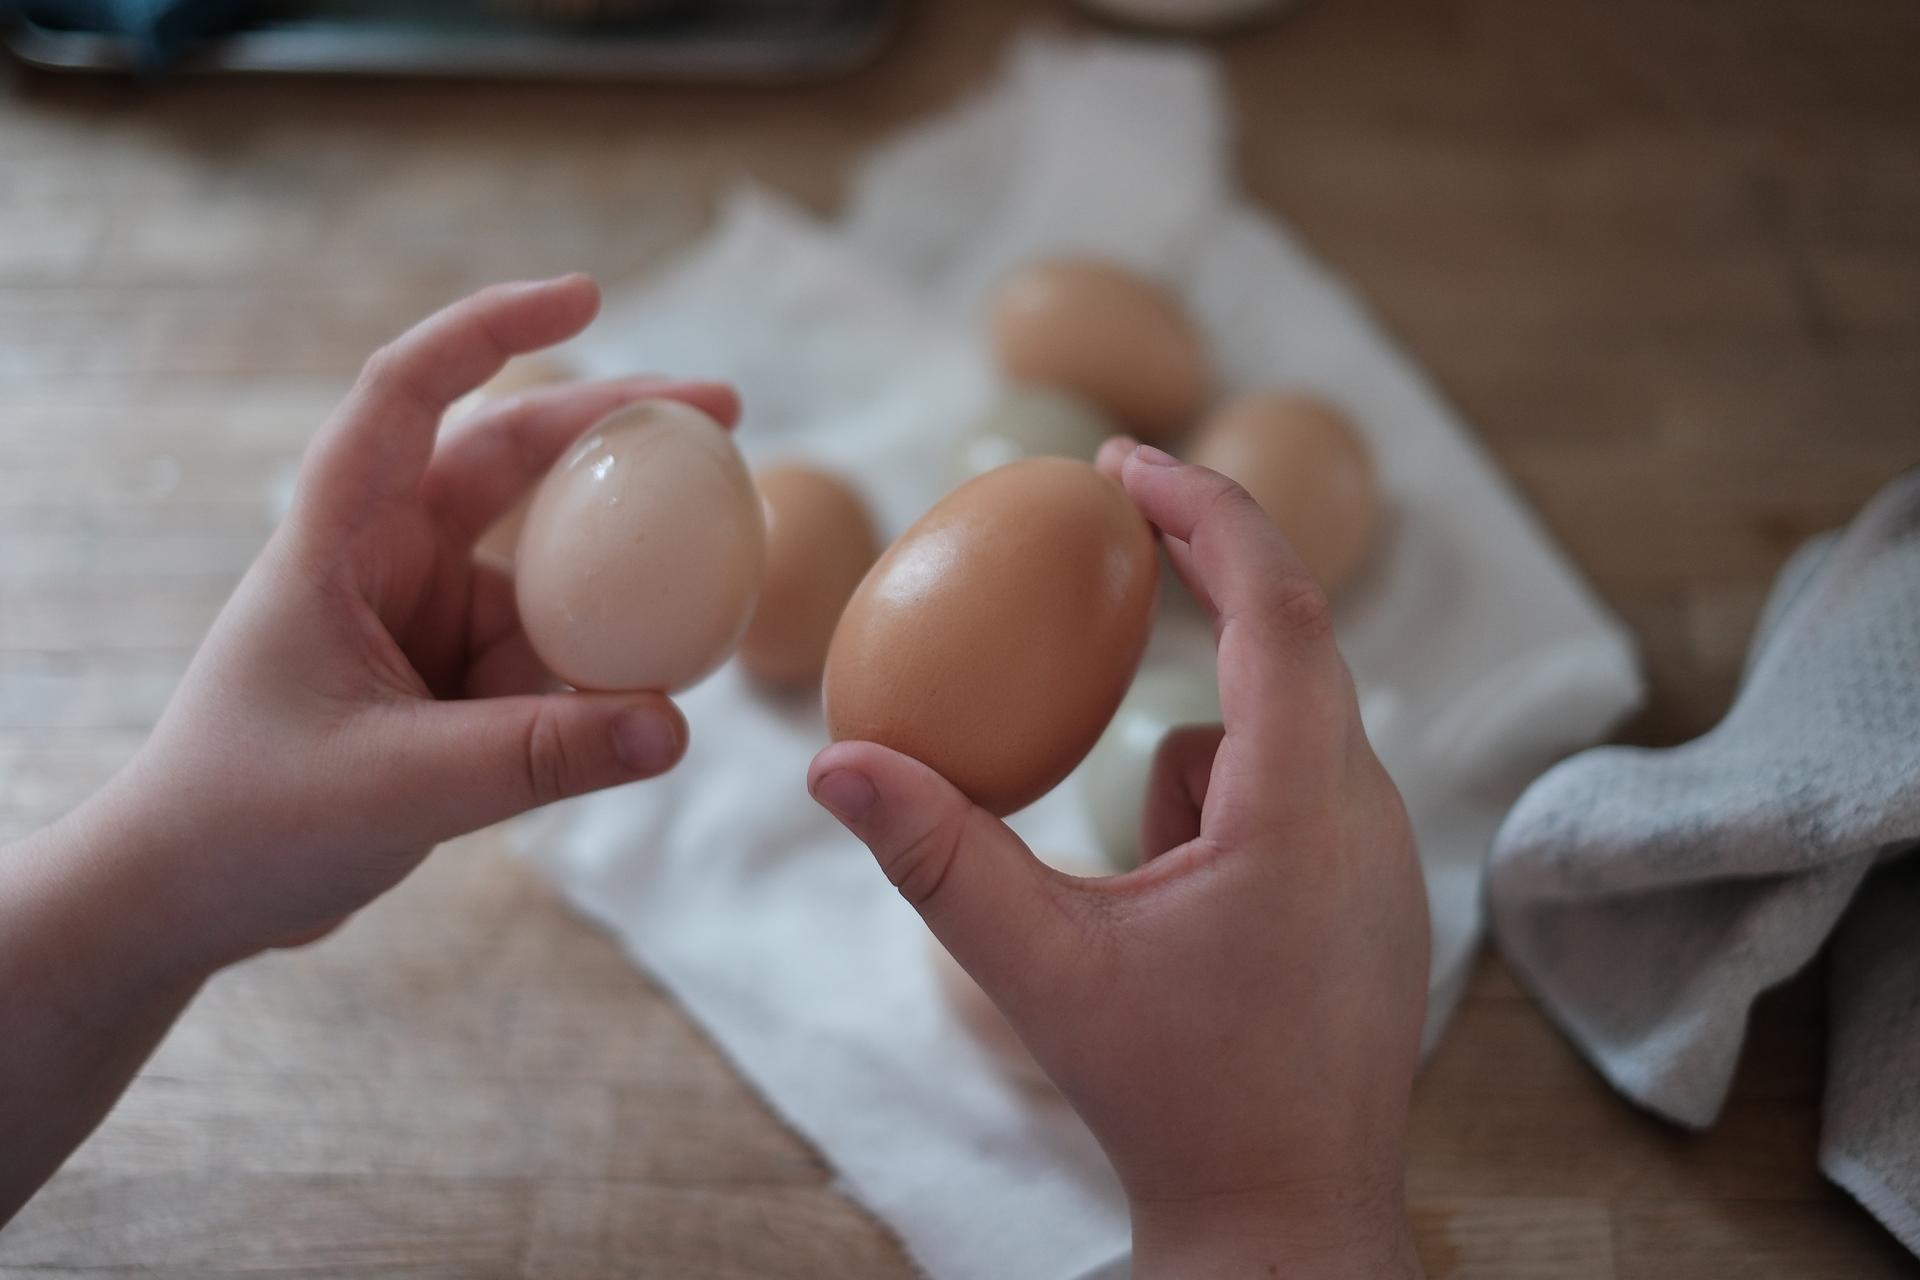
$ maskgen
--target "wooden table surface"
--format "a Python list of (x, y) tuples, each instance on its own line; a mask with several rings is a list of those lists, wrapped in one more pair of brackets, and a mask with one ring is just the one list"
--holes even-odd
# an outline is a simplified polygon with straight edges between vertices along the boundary
[[(1702, 731), (1727, 704), (1749, 628), (1774, 570), (1799, 538), (1840, 522), (1920, 448), (1920, 11), (1907, 0), (1318, 0), (1290, 20), (1223, 45), (1246, 182), (1371, 299), (1644, 645), (1654, 696), (1627, 738), (1666, 743)], [(268, 525), (265, 495), (370, 348), (427, 309), (485, 280), (584, 267), (616, 280), (647, 270), (698, 236), (719, 193), (746, 174), (830, 210), (864, 147), (986, 77), (1022, 19), (1074, 20), (1009, 0), (934, 0), (883, 64), (828, 87), (774, 91), (261, 83), (183, 84), (153, 92), (8, 74), (0, 112), (0, 822), (17, 833), (73, 804), (132, 750)], [(903, 1277), (903, 1256), (644, 976), (483, 834), (443, 850), (417, 878), (320, 947), (256, 961), (213, 982), (104, 1127), (0, 1238), (5, 1277), (158, 1276)], [(1680, 1135), (1620, 1102), (1554, 1033), (1493, 958), (1482, 959), (1452, 1032), (1418, 1084), (1409, 1180), (1422, 1251), (1435, 1277), (1886, 1277), (1920, 1269), (1814, 1169), (1823, 997), (1816, 972), (1763, 1002), (1732, 1103), (1712, 1133)]]

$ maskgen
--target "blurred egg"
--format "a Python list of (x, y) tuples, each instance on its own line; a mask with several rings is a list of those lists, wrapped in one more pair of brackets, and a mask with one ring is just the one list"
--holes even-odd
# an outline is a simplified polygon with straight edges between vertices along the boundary
[(1106, 439), (1118, 433), (1118, 428), (1105, 415), (1077, 395), (1045, 387), (1027, 387), (1009, 391), (963, 434), (955, 453), (955, 472), (961, 481), (1022, 458), (1036, 456), (1061, 456), (1091, 462)]
[(655, 400), (623, 408), (588, 431), (549, 473), (535, 494), (518, 548), (517, 598), (522, 624), (537, 654), (557, 676), (578, 688), (679, 690), (697, 681), (722, 662), (747, 627), (760, 587), (766, 553), (761, 501), (727, 432), (699, 410), (675, 401)]
[(1270, 392), (1245, 396), (1228, 404), (1208, 421), (1194, 445), (1190, 460), (1225, 474), (1245, 487), (1285, 534), (1307, 568), (1329, 593), (1339, 590), (1364, 560), (1380, 517), (1380, 499), (1372, 456), (1363, 437), (1342, 410), (1306, 395)]
[(1205, 403), (1209, 378), (1206, 356), (1199, 337), (1177, 300), (1158, 284), (1117, 264), (1090, 258), (1057, 258), (1036, 262), (1009, 275), (996, 289), (989, 303), (989, 336), (994, 355), (1011, 382), (1056, 387), (1082, 395), (1140, 438), (1163, 441), (1185, 429)]
[[(541, 387), (569, 381), (575, 375), (559, 362), (540, 355), (512, 357), (492, 379), (454, 402), (443, 415), (443, 425), (450, 425), (470, 416), (486, 404)], [(481, 562), (504, 572), (511, 572), (514, 560), (514, 552), (533, 495), (531, 490), (485, 531), (475, 545), (474, 555)]]
[(825, 676), (825, 708), (831, 737), (879, 742), (928, 764), (989, 811), (1004, 815), (1033, 802), (1064, 778), (1092, 746), (1124, 694), (1146, 644), (1157, 574), (1156, 546), (1149, 527), (1120, 488), (1082, 461), (1034, 457), (994, 470), (957, 488), (908, 529), (878, 561), (853, 596), (832, 639)]
[(1212, 666), (1167, 666), (1142, 671), (1087, 758), (1082, 774), (1084, 794), (1099, 844), (1115, 868), (1124, 871), (1139, 865), (1142, 817), (1155, 755), (1170, 730), (1184, 725), (1219, 723), (1221, 714), (1216, 675)]
[(833, 633), (845, 605), (879, 553), (878, 540), (863, 501), (844, 480), (826, 471), (800, 464), (766, 468), (756, 477), (767, 520), (766, 569), (758, 605), (739, 649), (743, 668), (756, 679), (777, 686), (811, 685), (819, 681)]

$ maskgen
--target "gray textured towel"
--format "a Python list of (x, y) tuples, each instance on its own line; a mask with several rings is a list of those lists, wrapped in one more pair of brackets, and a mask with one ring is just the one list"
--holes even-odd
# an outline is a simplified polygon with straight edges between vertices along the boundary
[(1810, 542), (1784, 569), (1762, 619), (1741, 691), (1726, 719), (1703, 737), (1673, 749), (1596, 748), (1561, 763), (1524, 793), (1498, 833), (1488, 872), (1494, 933), (1519, 978), (1607, 1078), (1632, 1100), (1690, 1127), (1709, 1125), (1726, 1099), (1753, 999), (1797, 971), (1834, 936), (1829, 1073), (1821, 1149), (1823, 1171), (1871, 1209), (1910, 1250), (1920, 1253), (1920, 858), (1901, 858), (1920, 845), (1920, 470), (1898, 477), (1841, 533)]

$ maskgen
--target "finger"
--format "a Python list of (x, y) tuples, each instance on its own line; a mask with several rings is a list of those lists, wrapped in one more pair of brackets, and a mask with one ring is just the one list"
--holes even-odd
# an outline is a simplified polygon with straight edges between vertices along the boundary
[(1141, 851), (1143, 863), (1192, 840), (1200, 834), (1203, 810), (1217, 753), (1224, 736), (1223, 725), (1182, 725), (1170, 731), (1157, 747), (1151, 766), (1141, 820)]
[[(1198, 584), (1197, 576), (1192, 569), (1190, 549), (1184, 541), (1170, 536), (1161, 531), (1160, 542), (1182, 583), (1211, 617), (1218, 610)], [(1125, 487), (1124, 468), (1126, 462), (1139, 447), (1139, 441), (1125, 435), (1109, 438), (1096, 454), (1095, 465), (1100, 472)]]
[(526, 694), (554, 692), (564, 687), (534, 650), (524, 631), (517, 627), (495, 639), (490, 645), (472, 657), (467, 667), (464, 695), (469, 698), (493, 698)]
[(1106, 440), (1097, 451), (1094, 462), (1097, 470), (1116, 483), (1124, 485), (1123, 471), (1125, 462), (1139, 446), (1139, 441), (1128, 435), (1116, 435)]
[(520, 623), (514, 582), (507, 574), (489, 566), (477, 564), (472, 571), (467, 632), (465, 696), (471, 698), (549, 692), (563, 687), (534, 651)]
[[(1331, 767), (1342, 757), (1352, 699), (1350, 678), (1335, 645), (1327, 598), (1276, 527), (1244, 489), (1213, 470), (1183, 464), (1157, 449), (1140, 445), (1123, 461), (1122, 483), (1144, 516), (1165, 535), (1176, 568), (1214, 618), (1225, 729), (1251, 751), (1253, 765), (1287, 771), (1314, 766)], [(1316, 774), (1296, 779), (1305, 788), (1325, 780)]]
[(808, 791), (868, 846), (882, 870), (950, 952), (1016, 1024), (1033, 975), (1056, 972), (1052, 957), (1075, 944), (1068, 934), (1071, 882), (1043, 865), (1002, 821), (976, 806), (928, 765), (873, 743), (843, 741), (819, 753), (809, 770)]
[(309, 462), (311, 490), (322, 497), (344, 500), (411, 496), (424, 473), (440, 421), (451, 402), (496, 374), (510, 357), (544, 348), (576, 334), (590, 322), (600, 305), (597, 285), (586, 275), (570, 275), (546, 281), (496, 285), (482, 290), (428, 317), (370, 357), (352, 391), (314, 444)]
[(481, 653), (502, 638), (520, 628), (515, 581), (508, 573), (491, 565), (476, 564), (471, 572), (467, 632), (467, 653)]
[(570, 445), (595, 424), (625, 406), (648, 399), (674, 398), (702, 410), (724, 426), (732, 426), (739, 414), (739, 396), (726, 384), (642, 376), (542, 388), (499, 400), (465, 419), (440, 442), (427, 466), (418, 491), (428, 509), (460, 544), (471, 544), (541, 478)]
[(350, 915), (343, 915), (321, 924), (296, 932), (276, 941), (271, 945), (276, 949), (297, 949), (320, 942), (336, 932), (348, 922)]
[(439, 842), (548, 803), (663, 773), (683, 755), (688, 731), (679, 710), (662, 695), (565, 693), (408, 704), (394, 713), (406, 719), (395, 726), (395, 766), (391, 771), (397, 812), (413, 814), (422, 838)]

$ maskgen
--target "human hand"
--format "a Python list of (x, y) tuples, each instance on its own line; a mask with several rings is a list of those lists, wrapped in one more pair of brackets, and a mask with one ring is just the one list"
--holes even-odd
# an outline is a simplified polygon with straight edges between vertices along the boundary
[(131, 849), (126, 873), (208, 969), (265, 948), (314, 938), (402, 879), (436, 843), (550, 801), (665, 772), (684, 752), (687, 728), (676, 708), (660, 693), (557, 693), (520, 627), (510, 578), (473, 562), (472, 545), (583, 431), (614, 410), (644, 398), (679, 397), (729, 425), (739, 413), (735, 394), (723, 385), (635, 378), (535, 390), (486, 406), (436, 440), (447, 405), (497, 372), (509, 357), (543, 348), (580, 332), (598, 310), (598, 287), (583, 275), (537, 283), (494, 286), (437, 313), (377, 353), (306, 455), (292, 508), (215, 623), (150, 740), (100, 798)]
[(1143, 865), (1120, 877), (1079, 880), (1048, 868), (1004, 825), (919, 762), (872, 743), (842, 742), (822, 751), (809, 772), (810, 791), (868, 845), (885, 872), (992, 999), (1103, 1145), (1130, 1199), (1137, 1277), (1418, 1275), (1404, 1211), (1402, 1149), (1425, 1004), (1429, 936), (1424, 888), (1401, 798), (1367, 744), (1350, 675), (1334, 644), (1326, 600), (1282, 536), (1243, 490), (1217, 474), (1118, 439), (1101, 451), (1100, 464), (1158, 529), (1176, 571), (1213, 618), (1224, 725), (1176, 730), (1158, 752), (1143, 816)]

